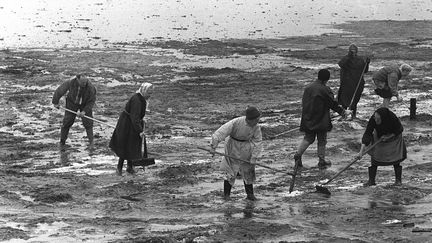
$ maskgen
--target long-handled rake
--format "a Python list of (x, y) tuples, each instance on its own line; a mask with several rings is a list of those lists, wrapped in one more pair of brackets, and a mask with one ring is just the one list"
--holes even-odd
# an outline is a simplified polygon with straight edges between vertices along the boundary
[[(292, 192), (297, 171), (298, 168), (294, 170), (294, 173), (289, 172), (273, 168), (269, 166), (258, 163), (255, 163), (255, 165), (272, 170), (278, 172), (287, 174), (292, 176), (292, 179), (290, 185), (290, 193)], [(214, 153), (220, 155), (246, 163), (250, 163), (250, 162), (227, 154), (215, 151)], [(212, 152), (211, 150), (204, 147), (202, 147), (198, 146), (197, 148), (208, 152)]]
[(325, 194), (330, 195), (331, 193), (328, 188), (327, 188), (323, 186), (328, 184), (341, 174), (343, 172), (356, 162), (361, 159), (361, 157), (372, 149), (379, 143), (383, 140), (382, 136), (379, 140), (370, 146), (362, 153), (360, 158), (358, 157), (353, 158), (351, 162), (341, 170), (335, 175), (332, 177), (326, 182), (320, 185), (316, 185), (316, 191), (320, 193), (324, 193)]

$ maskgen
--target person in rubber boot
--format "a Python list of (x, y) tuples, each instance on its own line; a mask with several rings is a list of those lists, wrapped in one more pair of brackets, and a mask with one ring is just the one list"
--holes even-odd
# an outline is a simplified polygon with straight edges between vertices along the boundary
[(348, 54), (341, 59), (338, 63), (340, 70), (340, 84), (337, 96), (338, 103), (345, 109), (349, 108), (352, 112), (351, 115), (351, 119), (355, 119), (357, 111), (357, 105), (364, 89), (365, 82), (363, 76), (363, 74), (368, 72), (370, 60), (369, 56), (365, 58), (357, 55), (358, 51), (358, 48), (355, 44), (351, 44), (348, 49)]
[(318, 73), (318, 78), (305, 88), (302, 99), (302, 112), (300, 126), (300, 131), (305, 133), (303, 140), (300, 143), (294, 156), (295, 164), (299, 167), (303, 167), (302, 160), (302, 155), (306, 150), (315, 140), (316, 137), (318, 141), (317, 147), (318, 157), (319, 160), (318, 165), (321, 169), (331, 165), (331, 162), (325, 160), (325, 154), (327, 139), (327, 132), (331, 131), (332, 125), (330, 115), (330, 108), (344, 117), (346, 117), (346, 112), (338, 103), (334, 98), (334, 96), (330, 88), (326, 85), (330, 77), (330, 72), (326, 69), (321, 69)]
[(153, 91), (153, 85), (150, 83), (143, 83), (136, 92), (129, 100), (126, 104), (118, 119), (115, 130), (113, 132), (109, 145), (113, 152), (119, 157), (117, 167), (117, 175), (121, 176), (124, 160), (127, 160), (127, 167), (126, 172), (133, 175), (135, 172), (132, 163), (132, 161), (141, 159), (146, 156), (148, 147), (144, 146), (144, 156), (142, 150), (144, 131), (144, 123), (143, 119), (146, 113), (149, 98), (150, 98)]
[(375, 147), (368, 152), (371, 157), (371, 165), (368, 169), (369, 179), (363, 186), (369, 186), (376, 185), (375, 179), (378, 166), (393, 166), (395, 174), (395, 185), (402, 185), (402, 166), (399, 164), (407, 158), (407, 151), (402, 132), (403, 132), (403, 127), (398, 117), (386, 107), (381, 107), (375, 111), (369, 120), (365, 131), (362, 138), (362, 143), (358, 158), (360, 158), (367, 146), (374, 143), (374, 141), (378, 141), (378, 139), (383, 138)]
[[(83, 117), (84, 115), (92, 118), (92, 111), (96, 101), (96, 89), (86, 76), (79, 74), (74, 77), (73, 79), (66, 81), (55, 90), (52, 100), (54, 107), (58, 109), (60, 108), (59, 102), (61, 97), (67, 93), (66, 98), (66, 108), (75, 112), (77, 112), (82, 119), (82, 123), (85, 129), (90, 144), (93, 144), (93, 120)], [(60, 145), (65, 145), (70, 128), (73, 124), (77, 115), (68, 111), (65, 111), (60, 133)]]
[(247, 195), (247, 199), (252, 201), (256, 200), (253, 189), (253, 185), (256, 179), (255, 172), (255, 164), (262, 151), (262, 134), (260, 126), (258, 123), (261, 115), (261, 112), (255, 107), (247, 107), (245, 116), (235, 118), (226, 123), (216, 130), (212, 136), (211, 147), (210, 151), (213, 155), (219, 143), (225, 140), (225, 154), (244, 160), (251, 162), (249, 163), (242, 162), (231, 158), (223, 157), (220, 168), (225, 173), (224, 188), (224, 198), (229, 200), (232, 186), (234, 185), (237, 174), (240, 174), (243, 180), (245, 189)]

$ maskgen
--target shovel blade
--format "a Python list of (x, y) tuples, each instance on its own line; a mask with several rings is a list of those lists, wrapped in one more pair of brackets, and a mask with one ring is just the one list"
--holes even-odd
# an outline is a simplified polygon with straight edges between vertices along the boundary
[(153, 158), (142, 158), (144, 159), (136, 160), (132, 162), (133, 166), (147, 166), (155, 164), (155, 159)]
[(323, 187), (325, 186), (316, 185), (316, 191), (319, 193), (323, 193), (327, 195), (331, 195), (331, 192), (327, 189), (329, 188)]

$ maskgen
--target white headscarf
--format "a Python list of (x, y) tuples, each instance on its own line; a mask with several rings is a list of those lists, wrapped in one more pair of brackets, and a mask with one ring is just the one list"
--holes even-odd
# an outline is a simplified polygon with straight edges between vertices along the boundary
[(147, 82), (143, 82), (145, 83), (142, 83), (140, 87), (136, 92), (137, 93), (139, 93), (144, 97), (149, 88), (153, 85), (152, 84)]
[[(141, 94), (144, 98), (147, 92), (152, 86), (152, 84), (147, 82), (144, 82), (144, 84), (143, 82), (136, 92), (137, 93)], [(146, 107), (146, 111), (150, 111), (149, 108), (149, 102), (147, 99), (146, 105), (147, 103)]]

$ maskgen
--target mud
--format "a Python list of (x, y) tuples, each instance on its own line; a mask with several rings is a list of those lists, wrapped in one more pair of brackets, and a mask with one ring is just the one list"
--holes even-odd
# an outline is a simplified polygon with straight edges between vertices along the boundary
[[(113, 44), (115, 48), (98, 49), (78, 48), (1, 50), (0, 55), (1, 112), (0, 129), (0, 241), (8, 242), (310, 242), (430, 242), (432, 223), (432, 168), (431, 105), (430, 96), (432, 75), (430, 35), (432, 21), (363, 21), (336, 25), (343, 33), (281, 39), (251, 40), (203, 40), (192, 42), (166, 41)], [(196, 148), (208, 145), (212, 132), (225, 122), (241, 114), (247, 105), (257, 105), (263, 112), (264, 153), (260, 163), (289, 172), (293, 170), (293, 154), (303, 135), (298, 131), (302, 90), (315, 77), (319, 68), (328, 67), (332, 75), (329, 84), (336, 94), (338, 84), (338, 68), (336, 64), (351, 42), (357, 42), (360, 48), (359, 54), (372, 56), (371, 71), (375, 71), (385, 64), (407, 62), (416, 68), (409, 79), (401, 81), (402, 102), (392, 101), (391, 108), (401, 117), (408, 147), (408, 159), (403, 162), (403, 186), (393, 186), (394, 174), (392, 167), (378, 167), (377, 186), (365, 188), (360, 185), (367, 179), (368, 160), (366, 156), (325, 187), (332, 191), (330, 196), (315, 192), (315, 185), (323, 183), (341, 169), (356, 155), (367, 120), (381, 102), (372, 89), (371, 73), (365, 75), (367, 82), (359, 107), (358, 120), (350, 121), (335, 119), (333, 131), (328, 135), (327, 156), (334, 164), (324, 171), (317, 168), (316, 145), (312, 145), (306, 152), (303, 159), (306, 168), (297, 177), (294, 193), (287, 193), (291, 176), (257, 167), (256, 202), (247, 201), (241, 179), (237, 180), (229, 202), (222, 199), (223, 181), (218, 166), (220, 159)], [(62, 82), (78, 72), (86, 72), (99, 91), (94, 117), (108, 124), (115, 124), (120, 111), (142, 81), (154, 82), (156, 88), (150, 104), (146, 130), (149, 149), (157, 164), (139, 169), (136, 175), (115, 176), (117, 159), (107, 146), (112, 132), (111, 127), (95, 123), (95, 145), (87, 144), (84, 129), (78, 119), (72, 128), (66, 148), (58, 148), (60, 125), (63, 113), (51, 107), (51, 99), (54, 89)], [(417, 120), (409, 120), (409, 98), (417, 98)], [(275, 136), (291, 129), (294, 131)]]

